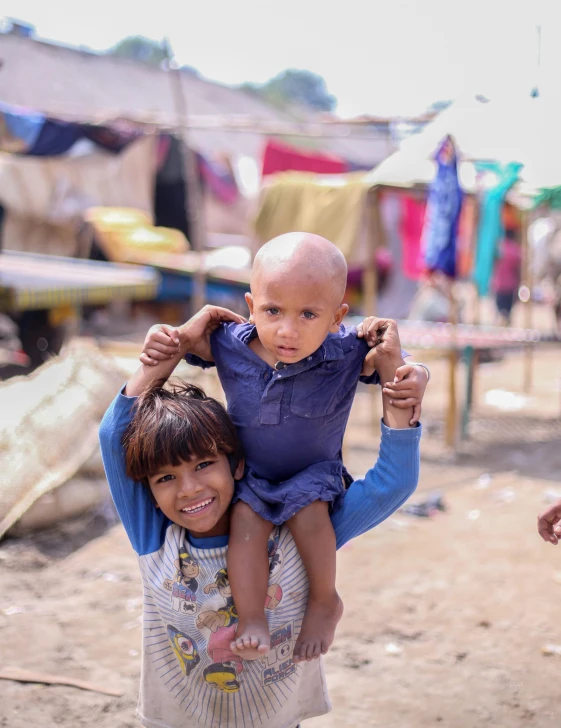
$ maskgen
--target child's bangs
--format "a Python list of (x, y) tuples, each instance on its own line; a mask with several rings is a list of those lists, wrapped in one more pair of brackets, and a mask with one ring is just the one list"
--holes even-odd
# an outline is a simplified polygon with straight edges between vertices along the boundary
[(144, 481), (169, 466), (177, 467), (182, 461), (215, 457), (220, 453), (241, 457), (241, 450), (235, 429), (222, 405), (214, 399), (207, 398), (200, 389), (191, 385), (179, 385), (170, 391), (159, 387), (154, 387), (139, 398), (134, 416), (123, 439), (126, 454), (127, 474), (136, 481)]

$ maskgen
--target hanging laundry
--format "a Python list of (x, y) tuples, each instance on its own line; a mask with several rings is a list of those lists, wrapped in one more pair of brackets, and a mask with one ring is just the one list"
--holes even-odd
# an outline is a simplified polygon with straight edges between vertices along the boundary
[(80, 129), (83, 136), (92, 141), (98, 146), (108, 151), (115, 153), (120, 153), (131, 143), (140, 137), (143, 134), (139, 130), (130, 128), (122, 128), (115, 126), (81, 125)]
[(26, 153), (29, 148), (33, 147), (40, 133), (45, 121), (45, 115), (29, 111), (19, 109), (0, 103), (0, 151), (15, 153)]
[(66, 153), (83, 135), (79, 125), (51, 119), (46, 119), (34, 144), (27, 150), (27, 154), (31, 156), (56, 156)]
[(425, 200), (403, 195), (401, 199), (401, 208), (400, 235), (402, 243), (402, 265), (403, 273), (409, 280), (419, 280), (424, 272), (424, 265), (421, 247), (421, 239), (426, 209), (426, 204)]
[(479, 173), (488, 172), (494, 173), (497, 178), (496, 184), (483, 192), (480, 204), (480, 216), (478, 230), (478, 238), (475, 267), (473, 277), (480, 296), (486, 296), (489, 292), (493, 269), (498, 249), (498, 245), (504, 234), (502, 219), (502, 209), (505, 197), (508, 191), (517, 180), (522, 164), (515, 162), (510, 163), (504, 166), (494, 162), (484, 163), (476, 163), (476, 169)]
[(474, 196), (464, 198), (460, 216), (456, 256), (456, 270), (457, 278), (465, 280), (470, 279), (473, 271), (476, 239), (477, 215), (477, 201)]
[(452, 137), (447, 136), (442, 143), (434, 157), (437, 164), (437, 173), (430, 187), (425, 222), (422, 239), (425, 266), (430, 271), (440, 271), (450, 278), (456, 278), (456, 244), (458, 225), (462, 204), (463, 193), (459, 184), (457, 170), (457, 151)]
[(228, 163), (215, 160), (210, 160), (206, 158), (201, 154), (197, 153), (197, 160), (202, 184), (210, 190), (217, 200), (225, 204), (232, 204), (238, 200), (239, 192), (233, 171)]
[(311, 172), (319, 174), (340, 174), (348, 171), (348, 165), (343, 159), (312, 150), (307, 150), (294, 147), (274, 139), (269, 139), (264, 152), (262, 176), (265, 177), (282, 171), (298, 171)]

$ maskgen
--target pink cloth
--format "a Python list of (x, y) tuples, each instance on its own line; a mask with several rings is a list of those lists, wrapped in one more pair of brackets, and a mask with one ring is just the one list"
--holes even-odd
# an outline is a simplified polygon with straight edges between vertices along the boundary
[(402, 243), (402, 264), (403, 274), (408, 278), (412, 280), (416, 280), (420, 279), (424, 271), (424, 265), (421, 247), (421, 239), (425, 215), (426, 201), (404, 196), (402, 199), (402, 212), (400, 226), (400, 231)]
[(520, 286), (522, 254), (520, 247), (517, 243), (505, 238), (500, 245), (499, 256), (495, 264), (493, 279), (492, 284), (492, 288), (495, 293), (509, 293), (516, 290)]
[(323, 174), (340, 174), (349, 170), (346, 162), (338, 157), (313, 151), (293, 147), (273, 139), (269, 139), (263, 157), (263, 168), (262, 173), (263, 177), (283, 171), (299, 171)]

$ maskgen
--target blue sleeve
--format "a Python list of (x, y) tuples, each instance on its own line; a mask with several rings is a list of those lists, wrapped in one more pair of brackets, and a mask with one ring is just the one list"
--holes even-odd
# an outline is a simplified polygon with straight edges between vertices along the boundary
[[(374, 385), (380, 384), (380, 379), (379, 375), (376, 370), (372, 375), (368, 376), (360, 376), (359, 381), (366, 384), (376, 384)], [(404, 350), (401, 350), (401, 354), (403, 359), (410, 356), (410, 354)]]
[(420, 424), (415, 428), (391, 429), (382, 424), (382, 435), (378, 458), (373, 468), (369, 470), (364, 478), (355, 481), (350, 485), (340, 508), (331, 516), (336, 535), (337, 549), (353, 538), (373, 528), (391, 515), (411, 496), (418, 484), (420, 461), (420, 441), (422, 430)]
[(215, 363), (206, 361), (195, 355), (191, 354), (186, 354), (185, 359), (188, 364), (205, 369), (215, 367)]
[(109, 407), (104, 416), (99, 429), (99, 437), (103, 462), (112, 497), (121, 520), (134, 550), (141, 556), (158, 550), (164, 542), (166, 530), (170, 522), (154, 504), (150, 492), (146, 486), (129, 478), (126, 473), (124, 451), (122, 444), (122, 438), (132, 416), (132, 408), (136, 399), (119, 393)]

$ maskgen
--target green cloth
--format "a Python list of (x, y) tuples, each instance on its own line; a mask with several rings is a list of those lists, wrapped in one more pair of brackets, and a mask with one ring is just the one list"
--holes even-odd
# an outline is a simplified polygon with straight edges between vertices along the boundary
[(485, 191), (481, 200), (476, 257), (473, 278), (480, 296), (488, 296), (495, 261), (499, 243), (504, 234), (502, 222), (502, 209), (506, 194), (517, 180), (519, 172), (523, 165), (515, 162), (503, 166), (493, 162), (478, 162), (475, 167), (479, 172), (488, 170), (494, 172), (498, 178), (497, 184)]
[(261, 197), (261, 204), (254, 226), (259, 242), (264, 243), (276, 236), (290, 232), (308, 232), (320, 235), (332, 241), (343, 253), (348, 261), (350, 260), (363, 223), (367, 195), (370, 185), (364, 182), (364, 177), (361, 173), (343, 175), (344, 183), (340, 184), (341, 176), (333, 179), (302, 173), (289, 172), (275, 176), (274, 180), (264, 188)]
[(540, 193), (537, 197), (534, 203), (534, 207), (538, 207), (542, 205), (546, 205), (553, 210), (561, 210), (561, 187), (557, 187), (541, 189)]

